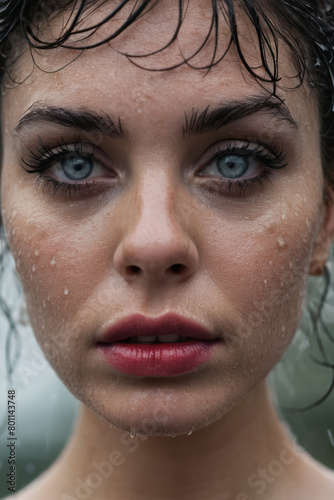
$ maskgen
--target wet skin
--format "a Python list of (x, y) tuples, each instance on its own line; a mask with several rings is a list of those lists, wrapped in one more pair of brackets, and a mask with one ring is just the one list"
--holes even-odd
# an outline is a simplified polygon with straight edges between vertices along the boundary
[[(123, 498), (125, 483), (133, 500), (143, 490), (146, 498), (216, 498), (217, 493), (244, 500), (242, 491), (254, 492), (246, 481), (258, 463), (265, 466), (283, 450), (282, 441), (287, 438), (273, 411), (263, 381), (282, 356), (295, 333), (304, 297), (307, 276), (325, 263), (334, 229), (333, 205), (325, 204), (316, 95), (305, 85), (292, 92), (294, 67), (283, 47), (280, 60), (281, 84), (277, 97), (269, 100), (271, 85), (264, 89), (244, 71), (232, 49), (222, 62), (207, 72), (184, 66), (166, 73), (142, 71), (112, 49), (149, 51), (162, 45), (171, 33), (175, 11), (167, 6), (157, 8), (113, 43), (87, 52), (60, 71), (50, 73), (75, 57), (73, 51), (58, 49), (35, 57), (40, 69), (33, 68), (28, 52), (22, 56), (16, 73), (26, 82), (3, 93), (4, 154), (1, 181), (2, 213), (9, 241), (26, 296), (29, 314), (36, 336), (52, 365), (73, 394), (86, 404), (76, 432), (66, 453), (46, 477), (20, 498), (28, 499), (57, 498), (65, 491), (74, 492), (73, 479), (88, 474), (93, 459), (100, 462), (110, 450), (120, 446), (119, 428), (157, 436), (195, 432), (172, 439), (153, 437), (140, 445), (140, 454), (131, 455), (93, 499)], [(133, 377), (122, 374), (105, 363), (95, 346), (109, 326), (135, 312), (156, 318), (170, 311), (199, 322), (221, 340), (208, 361), (189, 373), (172, 377)], [(334, 482), (307, 461), (296, 461), (267, 491), (269, 500), (285, 498), (309, 500), (321, 491), (326, 500)], [(161, 68), (179, 59), (197, 49), (196, 32), (210, 21), (204, 9), (191, 3), (178, 44), (147, 63)], [(257, 51), (248, 26), (242, 24), (248, 61), (258, 67)], [(206, 109), (216, 126), (188, 126)], [(25, 172), (39, 166), (43, 156), (45, 169), (42, 174)], [(193, 62), (208, 63), (208, 51), (204, 51)], [(88, 168), (89, 176), (80, 180), (81, 170)], [(223, 29), (222, 47), (228, 31)], [(72, 172), (72, 181), (64, 172)]]
[[(152, 419), (157, 408), (167, 415), (153, 426), (153, 433), (183, 433), (216, 420), (253, 390), (279, 360), (292, 338), (298, 321), (315, 242), (320, 239), (327, 247), (325, 224), (330, 224), (323, 201), (323, 179), (315, 97), (305, 86), (293, 92), (278, 90), (284, 106), (276, 98), (245, 116), (220, 121), (214, 130), (186, 129), (194, 110), (225, 111), (227, 107), (249, 107), (254, 100), (263, 103), (269, 95), (243, 71), (233, 51), (208, 73), (184, 67), (165, 73), (152, 73), (135, 67), (107, 46), (84, 53), (79, 59), (55, 74), (36, 69), (24, 84), (5, 92), (3, 119), (5, 124), (2, 181), (2, 202), (5, 227), (27, 299), (29, 313), (36, 336), (50, 361), (71, 391), (103, 418), (126, 429), (140, 428), (142, 422)], [(209, 361), (188, 375), (157, 380), (127, 377), (105, 364), (95, 347), (107, 325), (136, 312), (155, 317), (171, 311), (200, 322), (222, 340)], [(31, 161), (31, 155), (40, 156), (41, 143), (53, 153), (67, 148), (78, 157), (88, 157), (95, 167), (87, 180), (67, 180), (57, 161), (41, 175), (28, 173), (21, 166)], [(61, 124), (60, 117), (71, 113), (96, 115), (100, 124), (107, 114), (121, 130), (94, 130)], [(237, 155), (238, 166), (248, 165), (244, 174), (230, 180), (218, 169), (217, 153)], [(58, 68), (62, 57), (74, 57), (62, 49), (40, 61), (47, 70)], [(32, 67), (28, 53), (19, 62), (22, 75)], [(287, 56), (281, 66), (282, 75), (291, 75), (294, 69)], [(150, 48), (149, 33), (134, 33), (145, 47)], [(282, 168), (269, 168), (264, 157)], [(161, 56), (162, 66), (173, 55)], [(52, 180), (69, 184), (55, 187)]]

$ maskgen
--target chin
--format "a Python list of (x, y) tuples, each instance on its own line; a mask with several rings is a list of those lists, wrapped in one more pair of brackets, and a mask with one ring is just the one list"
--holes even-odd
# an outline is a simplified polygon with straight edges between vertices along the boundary
[(184, 412), (181, 414), (172, 414), (164, 418), (161, 413), (161, 418), (157, 418), (157, 413), (150, 414), (146, 411), (144, 415), (128, 415), (124, 416), (118, 415), (116, 419), (112, 418), (110, 419), (103, 415), (99, 415), (111, 425), (120, 430), (129, 432), (133, 436), (169, 436), (173, 437), (181, 435), (189, 435), (193, 432), (206, 427), (219, 418), (218, 414), (215, 416), (206, 414), (194, 415)]
[(132, 435), (155, 436), (172, 436), (185, 435), (206, 427), (223, 417), (239, 402), (241, 398), (231, 397), (226, 397), (218, 403), (215, 397), (209, 398), (203, 395), (189, 392), (182, 395), (163, 390), (158, 390), (158, 394), (151, 391), (129, 395), (117, 400), (109, 401), (104, 399), (102, 403), (96, 399), (83, 401), (96, 415), (117, 429), (128, 432)]

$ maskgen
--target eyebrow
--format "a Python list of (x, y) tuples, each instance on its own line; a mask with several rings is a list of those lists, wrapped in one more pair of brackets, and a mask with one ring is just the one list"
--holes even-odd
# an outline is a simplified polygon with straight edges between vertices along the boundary
[[(262, 112), (267, 113), (271, 116), (284, 120), (294, 129), (298, 129), (298, 125), (292, 117), (288, 108), (282, 100), (276, 97), (266, 97), (260, 96), (250, 96), (241, 101), (229, 101), (210, 110), (210, 105), (201, 110), (194, 107), (189, 115), (186, 111), (182, 127), (184, 136), (198, 135), (213, 131), (218, 130), (236, 121), (256, 113)], [(15, 128), (15, 132), (19, 133), (22, 128), (35, 122), (42, 122), (55, 123), (67, 127), (79, 129), (88, 132), (96, 132), (114, 139), (121, 139), (127, 137), (122, 125), (120, 117), (116, 119), (105, 113), (98, 113), (82, 108), (76, 110), (68, 108), (53, 106), (40, 106), (32, 109), (21, 118)]]
[(213, 131), (218, 130), (236, 121), (251, 115), (262, 112), (269, 114), (272, 118), (276, 118), (286, 121), (293, 129), (298, 129), (298, 125), (292, 117), (290, 112), (284, 101), (276, 97), (265, 97), (261, 96), (251, 96), (241, 101), (230, 101), (211, 110), (210, 105), (201, 110), (193, 108), (190, 114), (185, 113), (185, 118), (183, 124), (183, 132), (184, 136), (198, 135)]
[(59, 124), (66, 127), (75, 128), (88, 132), (95, 132), (100, 133), (105, 136), (109, 136), (115, 139), (120, 139), (125, 137), (125, 133), (121, 123), (120, 118), (114, 119), (105, 113), (97, 113), (84, 109), (75, 110), (61, 107), (49, 106), (42, 106), (33, 109), (24, 115), (19, 121), (15, 128), (15, 132), (19, 133), (22, 128), (35, 122), (45, 122)]

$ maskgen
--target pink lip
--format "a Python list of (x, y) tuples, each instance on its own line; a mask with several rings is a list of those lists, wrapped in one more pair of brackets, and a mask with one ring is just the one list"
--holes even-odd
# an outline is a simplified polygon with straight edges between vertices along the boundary
[(214, 339), (209, 330), (197, 323), (174, 313), (171, 313), (155, 318), (146, 317), (140, 314), (136, 314), (119, 321), (110, 328), (104, 333), (102, 341), (108, 343), (120, 341), (130, 337), (141, 336), (166, 335), (171, 333), (198, 339), (207, 340)]
[[(149, 318), (137, 313), (120, 321), (105, 331), (101, 341), (96, 345), (107, 363), (121, 372), (130, 375), (146, 377), (169, 376), (182, 374), (190, 371), (209, 360), (218, 341), (204, 326), (175, 314), (170, 313), (157, 318)], [(123, 339), (139, 336), (167, 335), (176, 334), (190, 339), (179, 343), (121, 343)]]

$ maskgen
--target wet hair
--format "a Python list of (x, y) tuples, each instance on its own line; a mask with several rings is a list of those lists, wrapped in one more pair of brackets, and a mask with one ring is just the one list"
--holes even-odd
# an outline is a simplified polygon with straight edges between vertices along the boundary
[[(150, 63), (150, 57), (158, 55), (176, 43), (191, 0), (178, 0), (178, 17), (175, 29), (170, 35), (170, 39), (161, 47), (149, 53), (121, 53), (134, 64), (148, 71), (169, 71), (183, 64), (191, 67), (208, 71), (220, 62), (233, 46), (246, 71), (264, 88), (271, 88), (267, 97), (275, 95), (281, 83), (279, 67), (279, 46), (283, 43), (290, 53), (296, 73), (291, 76), (292, 89), (305, 83), (317, 95), (321, 127), (322, 157), (323, 170), (327, 188), (334, 189), (334, 0), (211, 0), (206, 3), (212, 14), (207, 33), (201, 34), (197, 48), (193, 54), (169, 67), (161, 67)], [(111, 2), (107, 0), (0, 0), (0, 80), (4, 86), (18, 83), (15, 70), (22, 54), (29, 50), (34, 61), (34, 54), (59, 47), (70, 48), (77, 52), (77, 58), (84, 51), (112, 41), (137, 21), (160, 4), (160, 0), (121, 0)], [(246, 15), (257, 39), (262, 67), (252, 66), (242, 48), (240, 19)], [(316, 311), (310, 311), (316, 337), (321, 353), (325, 356), (319, 333), (322, 312), (330, 281), (330, 276), (326, 267), (325, 275), (325, 291)], [(50, 30), (46, 29), (60, 13), (65, 15), (65, 21), (57, 37), (50, 39)], [(117, 20), (121, 13), (123, 18), (115, 31), (109, 31), (107, 38), (99, 37), (99, 29), (111, 20)], [(318, 363), (332, 370), (332, 382), (328, 391), (319, 401), (302, 409), (309, 409), (325, 399), (334, 388), (334, 365), (324, 357)], [(219, 37), (222, 20), (230, 27), (230, 37), (222, 54)], [(207, 54), (210, 41), (211, 54), (206, 65), (196, 67), (196, 57), (205, 49)], [(89, 24), (90, 14), (96, 13), (102, 5), (104, 17), (97, 22)], [(323, 326), (327, 337), (334, 341), (329, 331)], [(324, 195), (329, 195), (330, 190), (326, 188)], [(110, 2), (110, 9), (104, 6)]]

